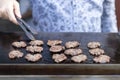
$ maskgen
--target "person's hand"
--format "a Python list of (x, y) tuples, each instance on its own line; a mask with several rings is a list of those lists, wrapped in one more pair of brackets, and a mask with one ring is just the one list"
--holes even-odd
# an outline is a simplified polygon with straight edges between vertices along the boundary
[(21, 17), (21, 16), (19, 4), (16, 0), (0, 0), (0, 18), (7, 19), (16, 24), (18, 24), (18, 23), (15, 16), (19, 17), (20, 19)]

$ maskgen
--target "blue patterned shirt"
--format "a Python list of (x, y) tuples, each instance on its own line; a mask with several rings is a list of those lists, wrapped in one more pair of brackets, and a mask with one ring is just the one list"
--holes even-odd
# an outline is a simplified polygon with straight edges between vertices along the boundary
[(49, 32), (117, 32), (116, 20), (115, 11), (115, 0), (30, 0), (32, 1), (33, 15), (33, 21), (35, 25), (35, 27), (38, 31)]

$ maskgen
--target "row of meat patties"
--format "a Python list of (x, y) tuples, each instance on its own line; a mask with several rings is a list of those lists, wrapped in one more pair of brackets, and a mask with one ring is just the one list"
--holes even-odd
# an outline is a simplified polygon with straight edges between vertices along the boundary
[[(50, 46), (50, 50), (49, 48), (50, 52), (54, 55), (52, 55), (52, 59), (57, 63), (63, 62), (63, 61), (67, 60), (68, 56), (70, 56), (71, 61), (78, 63), (85, 62), (87, 60), (87, 56), (83, 53), (82, 49), (79, 47), (80, 45), (81, 44), (77, 41), (69, 41), (65, 43), (65, 47), (61, 45), (62, 43), (62, 41), (60, 40), (49, 40), (47, 44)], [(102, 47), (101, 46), (100, 42), (95, 42), (96, 41), (92, 42), (89, 42), (87, 45), (87, 46), (89, 50), (90, 55), (94, 56), (93, 61), (96, 63), (109, 63), (110, 61), (110, 57), (107, 55), (106, 55), (104, 50), (100, 48)]]
[(87, 56), (83, 54), (81, 53), (83, 53), (82, 49), (79, 48), (80, 44), (78, 41), (69, 41), (65, 43), (65, 46), (60, 45), (62, 44), (62, 41), (60, 40), (48, 40), (48, 43), (47, 43), (50, 47), (50, 49), (49, 49), (52, 54), (52, 60), (53, 58), (54, 62), (59, 63), (66, 61), (68, 59), (68, 55), (70, 57), (71, 61), (79, 63), (83, 62), (87, 60)]
[(9, 53), (9, 58), (11, 59), (20, 58), (24, 56), (24, 53), (21, 51), (20, 50), (21, 48), (25, 48), (27, 53), (24, 58), (29, 61), (31, 62), (35, 62), (39, 61), (42, 57), (41, 52), (42, 54), (43, 49), (42, 45), (45, 43), (41, 40), (33, 40), (35, 41), (30, 41), (28, 45), (23, 41), (18, 41), (20, 42), (17, 41), (13, 42), (12, 44), (13, 48), (15, 49), (10, 52)]
[(89, 52), (92, 56), (93, 55), (94, 58), (93, 59), (94, 62), (99, 63), (106, 63), (110, 62), (110, 57), (107, 55), (106, 55), (104, 50), (100, 48), (102, 47), (101, 46), (100, 42), (89, 42), (88, 44)]
[[(81, 44), (77, 41), (70, 41), (66, 42), (64, 46), (62, 44), (62, 40), (48, 40), (47, 45), (49, 46), (49, 50), (52, 54), (52, 60), (53, 58), (54, 62), (59, 63), (66, 61), (69, 57), (72, 62), (74, 62), (78, 63), (85, 62), (87, 60), (87, 56), (85, 55), (80, 47)], [(19, 41), (19, 42), (17, 41), (12, 43), (13, 48), (14, 46), (14, 50), (12, 50), (9, 54), (9, 58), (11, 59), (20, 58), (24, 56), (24, 53), (20, 51), (21, 48), (25, 48), (25, 49), (27, 53), (24, 58), (29, 61), (32, 62), (36, 62), (40, 60), (41, 58), (42, 60), (42, 56), (41, 54), (43, 50), (43, 47), (42, 47), (44, 43), (42, 40), (33, 40), (35, 41), (30, 41), (29, 44), (27, 44), (23, 41)], [(89, 53), (94, 56), (93, 61), (97, 63), (106, 63), (110, 62), (110, 57), (107, 55), (105, 55), (105, 51), (99, 47), (101, 47), (101, 46), (100, 42), (89, 42), (87, 45), (87, 46), (89, 49)]]

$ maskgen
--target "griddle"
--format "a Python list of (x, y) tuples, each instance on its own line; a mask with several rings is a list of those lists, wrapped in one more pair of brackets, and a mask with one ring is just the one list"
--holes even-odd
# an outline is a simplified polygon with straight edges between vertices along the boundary
[[(25, 35), (25, 34), (21, 32), (7, 33), (0, 32), (0, 74), (3, 75), (37, 75), (42, 74), (49, 75), (58, 74), (56, 75), (71, 74), (110, 74), (120, 74), (120, 35), (117, 33), (88, 33), (70, 32), (51, 32), (53, 33), (47, 32), (48, 33), (43, 32), (39, 32), (38, 35), (34, 35), (36, 39), (41, 40), (43, 40), (45, 44), (43, 46), (44, 49), (42, 53), (43, 57), (41, 60), (35, 63), (29, 62), (23, 58), (12, 60), (8, 58), (8, 53), (12, 50), (14, 49), (11, 45), (12, 42), (17, 41), (21, 41), (21, 40), (26, 42), (29, 43), (30, 41)], [(63, 42), (62, 46), (63, 45), (68, 41), (75, 41), (73, 40), (80, 42), (80, 47), (83, 51), (83, 54), (87, 55), (88, 59), (88, 60), (82, 63), (75, 63), (73, 62), (69, 59), (61, 63), (55, 63), (52, 59), (52, 55), (49, 50), (49, 46), (47, 46), (47, 41), (50, 40), (58, 40), (56, 39), (64, 41)], [(92, 42), (90, 41), (97, 41), (101, 43), (101, 48), (105, 50), (105, 54), (111, 57), (111, 59), (110, 63), (102, 64), (95, 63), (93, 60), (94, 56), (90, 55), (88, 51), (89, 49), (87, 46), (88, 42)], [(23, 51), (25, 56), (27, 53), (24, 48), (19, 50)]]

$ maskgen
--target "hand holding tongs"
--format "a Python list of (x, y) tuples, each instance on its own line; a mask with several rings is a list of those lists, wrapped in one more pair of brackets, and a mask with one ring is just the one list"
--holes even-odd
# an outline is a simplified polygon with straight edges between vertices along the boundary
[(20, 26), (23, 30), (29, 39), (34, 40), (35, 40), (35, 36), (34, 38), (33, 34), (37, 34), (37, 31), (28, 25), (23, 19), (16, 17), (17, 20)]

